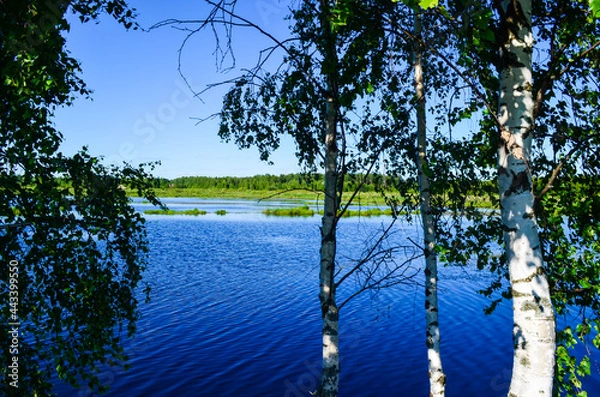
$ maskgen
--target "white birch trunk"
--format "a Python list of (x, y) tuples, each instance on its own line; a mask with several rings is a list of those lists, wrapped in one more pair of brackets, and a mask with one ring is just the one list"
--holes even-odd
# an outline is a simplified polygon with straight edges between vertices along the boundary
[(338, 397), (340, 367), (339, 354), (339, 336), (338, 332), (339, 314), (336, 301), (335, 267), (337, 216), (338, 202), (337, 189), (338, 177), (337, 172), (338, 158), (337, 135), (337, 87), (335, 82), (337, 77), (338, 63), (336, 49), (336, 41), (330, 22), (331, 10), (328, 0), (321, 0), (320, 21), (326, 43), (322, 71), (327, 77), (327, 84), (325, 132), (325, 144), (324, 213), (322, 220), (321, 239), (319, 285), (319, 297), (322, 314), (322, 370), (320, 382), (316, 395), (323, 397)]
[[(438, 280), (437, 263), (437, 258), (434, 247), (436, 239), (431, 204), (430, 181), (425, 169), (427, 163), (426, 114), (426, 105), (422, 61), (422, 52), (420, 43), (415, 43), (414, 58), (414, 81), (416, 100), (418, 149), (417, 164), (419, 176), (420, 205), (424, 239), (425, 273), (426, 342), (428, 361), (428, 368), (430, 387), (430, 397), (444, 397), (446, 379), (443, 369), (440, 348), (440, 334), (438, 318), (438, 303), (437, 284)], [(415, 13), (414, 27), (415, 37), (421, 38), (421, 16), (418, 9)]]
[(336, 240), (337, 186), (337, 161), (336, 111), (334, 99), (330, 97), (327, 104), (327, 129), (325, 141), (326, 152), (325, 161), (325, 187), (324, 214), (322, 219), (319, 285), (320, 289), (319, 296), (322, 313), (322, 324), (323, 362), (321, 380), (317, 395), (323, 397), (334, 397), (338, 395), (339, 377), (340, 370), (338, 326), (339, 314), (335, 299), (336, 295), (334, 278), (335, 268)]
[(498, 176), (504, 239), (512, 291), (514, 324), (513, 328), (514, 350), (512, 378), (509, 393), (510, 397), (552, 396), (555, 353), (555, 320), (547, 278), (543, 269), (543, 261), (534, 209), (534, 198), (531, 169), (529, 165), (534, 123), (534, 109), (532, 75), (532, 54), (534, 42), (531, 26), (531, 0), (511, 0), (502, 2), (505, 40), (503, 44), (500, 71), (499, 112), (500, 130)]

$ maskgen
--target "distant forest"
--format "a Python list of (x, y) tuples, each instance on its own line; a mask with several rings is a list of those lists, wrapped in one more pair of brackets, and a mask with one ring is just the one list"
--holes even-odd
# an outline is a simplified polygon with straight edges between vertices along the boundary
[[(240, 190), (271, 191), (280, 191), (296, 189), (303, 189), (323, 191), (323, 175), (319, 174), (298, 174), (274, 175), (267, 174), (248, 177), (209, 177), (203, 176), (185, 177), (181, 177), (173, 179), (156, 178), (154, 187), (162, 189), (176, 188), (177, 189), (202, 189), (206, 190), (217, 189)], [(384, 187), (394, 186), (395, 182), (393, 177), (378, 175), (369, 175), (361, 190), (365, 192), (377, 191), (377, 186)], [(344, 191), (348, 192), (355, 191), (366, 176), (359, 174), (354, 175), (346, 175), (344, 182)]]
[[(162, 191), (162, 196), (167, 195), (169, 190), (190, 189), (185, 193), (180, 191), (176, 195), (189, 194), (196, 194), (201, 191), (201, 196), (211, 197), (211, 193), (219, 196), (223, 191), (242, 192), (262, 192), (266, 191), (281, 192), (297, 190), (304, 190), (322, 192), (324, 188), (323, 174), (294, 174), (274, 175), (266, 174), (247, 177), (225, 177), (189, 176), (172, 179), (160, 178), (155, 178), (153, 184), (155, 189)], [(417, 183), (413, 180), (407, 181), (395, 176), (376, 174), (371, 174), (367, 176), (363, 174), (347, 174), (344, 179), (344, 192), (355, 192), (364, 180), (360, 192), (365, 193), (403, 191), (411, 196), (417, 193)], [(453, 193), (466, 195), (480, 207), (491, 207), (495, 206), (490, 199), (497, 191), (496, 181), (482, 181), (476, 183), (470, 181), (463, 184), (455, 182), (438, 186), (436, 192), (444, 196)], [(589, 177), (584, 175), (578, 175), (569, 180), (565, 180), (555, 184), (555, 188), (570, 186), (571, 189), (579, 190), (590, 183)], [(534, 191), (538, 192), (542, 190), (548, 181), (542, 180), (534, 180)]]

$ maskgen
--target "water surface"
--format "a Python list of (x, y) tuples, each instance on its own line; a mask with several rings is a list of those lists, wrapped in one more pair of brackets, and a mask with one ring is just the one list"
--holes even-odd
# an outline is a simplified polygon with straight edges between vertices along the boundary
[[(129, 372), (107, 368), (102, 374), (103, 383), (111, 386), (110, 396), (305, 396), (316, 387), (320, 369), (320, 317), (318, 295), (319, 218), (277, 218), (260, 215), (261, 207), (249, 202), (204, 202), (212, 209), (226, 209), (228, 215), (182, 216), (148, 216), (147, 226), (151, 249), (151, 261), (146, 277), (152, 287), (152, 301), (142, 306), (143, 318), (138, 322), (138, 335), (126, 344), (133, 365)], [(419, 284), (412, 283), (384, 290), (375, 296), (364, 294), (341, 311), (340, 332), (342, 369), (340, 396), (427, 396), (428, 390), (423, 292)], [(485, 274), (472, 269), (443, 268), (440, 277), (440, 320), (444, 366), (448, 378), (447, 396), (505, 396), (510, 379), (512, 354), (510, 305), (506, 302), (491, 316), (485, 316), (481, 310), (488, 302), (476, 292), (490, 281)], [(347, 266), (363, 252), (365, 235), (374, 237), (390, 219), (383, 217), (370, 219), (352, 218), (342, 220), (339, 230), (339, 266)], [(407, 236), (418, 242), (418, 225), (397, 225), (391, 244), (408, 245), (403, 254), (411, 255)], [(60, 396), (90, 396), (89, 390), (75, 390), (58, 382), (56, 390)], [(177, 204), (181, 209), (200, 208), (196, 199), (180, 199)], [(600, 373), (596, 367), (590, 395), (600, 395)], [(339, 292), (341, 298), (352, 293), (356, 285), (350, 280)], [(419, 271), (421, 262), (414, 262), (410, 271)], [(415, 279), (420, 283), (423, 276), (420, 272)]]

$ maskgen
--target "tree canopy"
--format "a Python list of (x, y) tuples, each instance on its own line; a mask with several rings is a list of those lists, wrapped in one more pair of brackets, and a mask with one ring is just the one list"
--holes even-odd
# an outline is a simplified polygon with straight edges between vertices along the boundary
[[(418, 202), (417, 180), (431, 182), (423, 189), (432, 203), (422, 208), (432, 216), (437, 241), (425, 252), (453, 265), (475, 265), (496, 274), (496, 280), (483, 293), (493, 298), (489, 313), (500, 300), (523, 296), (509, 275), (510, 241), (502, 239), (529, 221), (537, 266), (533, 274), (515, 281), (549, 280), (551, 304), (530, 303), (531, 310), (554, 311), (559, 315), (556, 355), (555, 392), (583, 396), (581, 377), (590, 374), (590, 357), (576, 358), (571, 349), (578, 342), (600, 348), (600, 193), (600, 111), (600, 3), (569, 0), (525, 2), (473, 1), (302, 0), (290, 12), (290, 38), (278, 39), (232, 11), (236, 1), (208, 1), (214, 12), (201, 21), (167, 21), (171, 24), (195, 23), (199, 29), (221, 26), (256, 29), (273, 40), (273, 46), (260, 53), (258, 64), (233, 79), (223, 102), (219, 135), (243, 148), (256, 147), (266, 162), (284, 134), (294, 138), (298, 162), (313, 173), (324, 170), (317, 187), (324, 189), (326, 202), (322, 227), (320, 289), (324, 345), (337, 345), (324, 354), (324, 377), (318, 394), (336, 396), (339, 367), (337, 337), (338, 306), (335, 293), (341, 282), (358, 273), (359, 266), (336, 270), (335, 234), (342, 194), (364, 188), (367, 173), (393, 174), (389, 181), (400, 192), (396, 197), (385, 192), (389, 204), (415, 209)], [(101, 364), (122, 365), (127, 360), (121, 341), (135, 331), (141, 278), (148, 250), (142, 217), (131, 208), (123, 186), (132, 187), (155, 204), (146, 167), (107, 167), (84, 150), (71, 157), (59, 152), (62, 136), (51, 123), (55, 108), (71, 104), (76, 95), (91, 95), (80, 75), (80, 65), (67, 50), (63, 33), (70, 28), (64, 14), (72, 11), (85, 23), (106, 12), (127, 28), (135, 28), (135, 12), (121, 0), (64, 1), (8, 0), (0, 2), (0, 229), (0, 261), (11, 270), (0, 273), (0, 291), (11, 298), (0, 302), (0, 312), (18, 327), (17, 345), (11, 333), (0, 336), (3, 375), (14, 375), (8, 364), (18, 362), (19, 394), (48, 394), (53, 371), (69, 382), (104, 390), (95, 372)], [(404, 277), (379, 271), (392, 263), (381, 261), (358, 282), (363, 290), (401, 282)], [(525, 204), (514, 224), (503, 223), (508, 211), (505, 199), (517, 191), (530, 195)], [(241, 182), (246, 186), (302, 186), (298, 176), (289, 179), (265, 177)], [(423, 97), (415, 93), (412, 74), (414, 48), (422, 59)], [(504, 150), (520, 163), (518, 172), (498, 162), (498, 152)], [(494, 208), (482, 210), (469, 197), (487, 195)], [(187, 178), (172, 182), (180, 186), (211, 185), (207, 180)], [(269, 71), (266, 59), (276, 52), (282, 53), (281, 66)], [(429, 129), (421, 131), (418, 153), (415, 133), (426, 112)], [(531, 105), (517, 122), (503, 116)], [(518, 84), (505, 84), (518, 68), (523, 78)], [(427, 157), (415, 167), (416, 156), (427, 146)], [(16, 393), (9, 383), (1, 384), (0, 393)], [(414, 31), (414, 15), (420, 5), (419, 30)], [(500, 178), (501, 195), (489, 181)], [(239, 183), (223, 177), (217, 186)], [(466, 120), (471, 127), (455, 133)]]
[(84, 149), (72, 156), (66, 156), (58, 150), (63, 137), (52, 125), (52, 116), (57, 107), (71, 104), (76, 95), (88, 96), (90, 92), (79, 76), (81, 66), (68, 52), (63, 34), (70, 28), (65, 15), (72, 11), (84, 22), (95, 19), (102, 13), (108, 13), (126, 27), (132, 27), (134, 12), (122, 0), (75, 1), (7, 0), (0, 3), (0, 148), (0, 288), (3, 298), (0, 303), (1, 318), (10, 320), (17, 333), (3, 332), (0, 341), (1, 373), (6, 382), (0, 383), (0, 393), (6, 395), (51, 395), (50, 379), (53, 373), (75, 386), (83, 384), (95, 390), (104, 390), (97, 376), (99, 364), (122, 365), (127, 359), (122, 346), (124, 338), (134, 333), (139, 301), (143, 296), (138, 288), (146, 262), (147, 244), (143, 218), (133, 210), (123, 188), (128, 185), (153, 202), (159, 204), (149, 189), (147, 167), (106, 167)]
[[(499, 277), (483, 293), (495, 298), (489, 311), (502, 299), (512, 297), (507, 264), (511, 252), (499, 253), (499, 247), (510, 246), (502, 239), (507, 227), (495, 211), (481, 210), (467, 197), (487, 195), (497, 210), (507, 213), (499, 204), (513, 189), (529, 191), (533, 211), (530, 217), (541, 243), (532, 245), (542, 264), (538, 278), (549, 279), (552, 303), (558, 314), (579, 311), (576, 339), (569, 326), (559, 325), (556, 389), (579, 394), (579, 376), (589, 373), (589, 358), (577, 364), (567, 348), (592, 336), (594, 345), (598, 346), (597, 288), (592, 280), (598, 277), (597, 185), (598, 113), (598, 21), (593, 15), (596, 4), (567, 0), (555, 2), (533, 2), (532, 14), (523, 15), (521, 2), (419, 2), (420, 6), (429, 9), (422, 14), (423, 28), (420, 37), (412, 34), (412, 11), (418, 2), (354, 1), (302, 1), (291, 11), (293, 39), (276, 42), (270, 51), (284, 50), (284, 63), (273, 73), (258, 66), (236, 80), (225, 98), (221, 119), (221, 137), (235, 141), (242, 148), (257, 146), (264, 160), (278, 147), (280, 134), (290, 134), (296, 141), (300, 163), (327, 168), (322, 144), (326, 114), (325, 98), (333, 98), (341, 131), (341, 170), (359, 170), (383, 153), (387, 172), (394, 171), (400, 193), (414, 193), (405, 186), (415, 186), (415, 99), (410, 72), (410, 48), (417, 42), (423, 52), (426, 96), (435, 99), (427, 109), (428, 118), (435, 121), (427, 133), (429, 156), (424, 172), (431, 180), (432, 211), (439, 240), (435, 251), (450, 264), (473, 264), (492, 271)], [(498, 91), (499, 83), (519, 67), (509, 43), (521, 28), (531, 32), (536, 42), (516, 38), (529, 46), (524, 53), (534, 54), (526, 72), (532, 74), (531, 82), (518, 87), (533, 100), (533, 109), (522, 120), (532, 128), (521, 135), (530, 143), (522, 146), (526, 152), (524, 178), (514, 178), (501, 197), (492, 185), (480, 182), (498, 178), (498, 152), (501, 145), (514, 148), (505, 132), (518, 129), (504, 120), (502, 112), (522, 107)], [(468, 121), (472, 127), (452, 136), (456, 126)], [(405, 194), (403, 204), (414, 206), (419, 201)], [(329, 23), (331, 33), (321, 30)]]

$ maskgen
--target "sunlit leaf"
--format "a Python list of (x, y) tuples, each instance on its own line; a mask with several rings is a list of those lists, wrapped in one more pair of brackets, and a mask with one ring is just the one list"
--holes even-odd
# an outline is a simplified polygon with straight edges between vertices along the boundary
[(433, 8), (438, 6), (439, 0), (422, 0), (419, 2), (419, 6), (424, 9), (426, 9)]
[(596, 17), (600, 17), (600, 0), (589, 0), (591, 12)]

